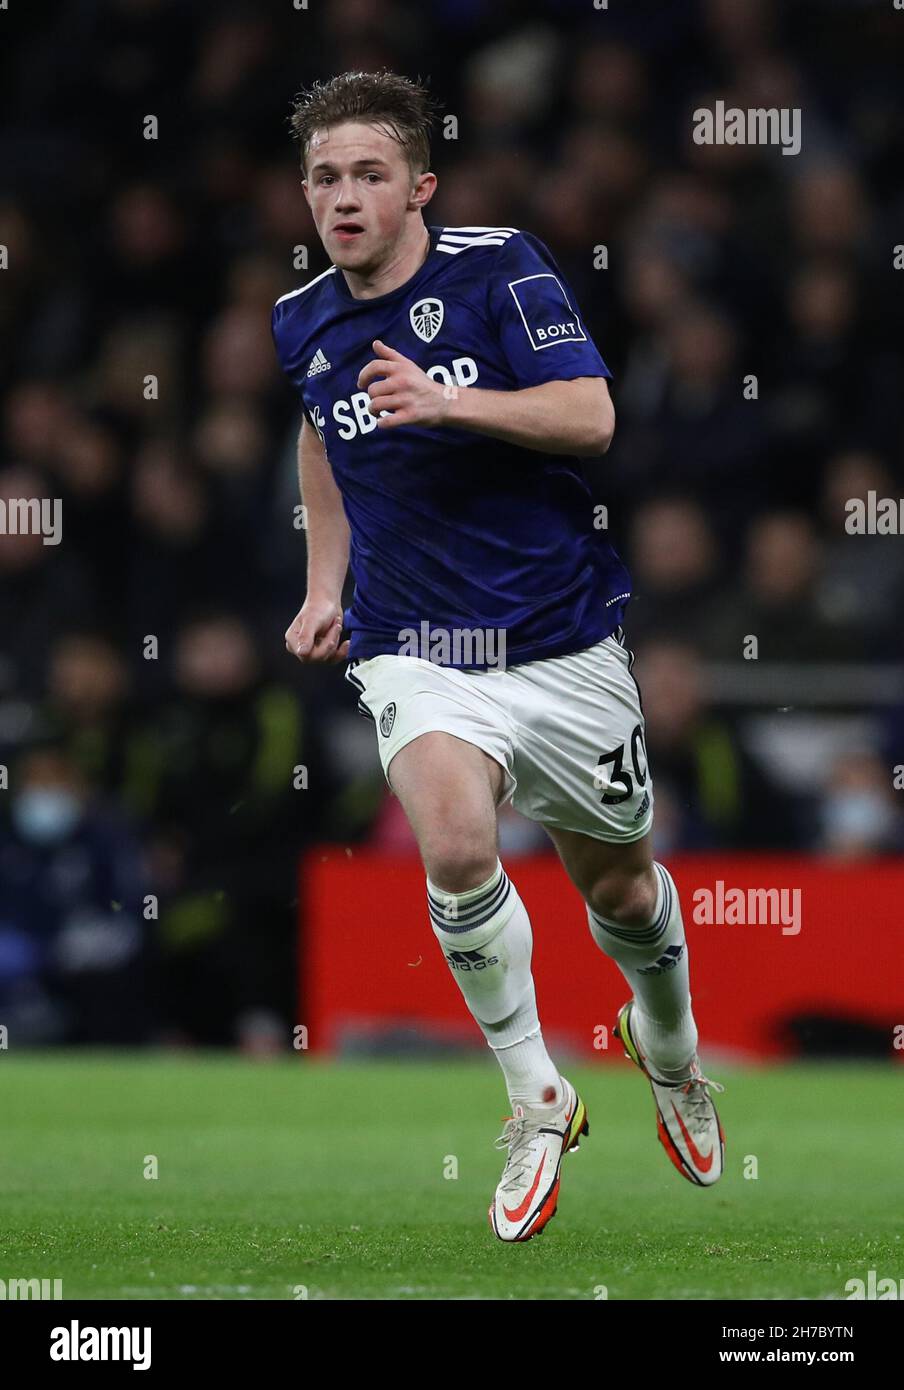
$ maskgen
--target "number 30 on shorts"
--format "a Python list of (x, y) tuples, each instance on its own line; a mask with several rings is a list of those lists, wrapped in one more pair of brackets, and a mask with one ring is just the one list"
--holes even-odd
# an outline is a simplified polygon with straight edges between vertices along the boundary
[[(599, 790), (608, 785), (620, 785), (625, 789), (620, 793), (605, 792), (601, 798), (601, 804), (611, 805), (620, 803), (630, 798), (634, 793), (635, 787), (630, 772), (624, 767), (625, 743), (621, 743), (615, 750), (599, 756), (597, 767), (594, 773), (594, 787)], [(630, 739), (630, 757), (637, 786), (643, 788), (647, 781), (647, 761), (642, 724), (636, 724)], [(612, 764), (612, 771), (610, 775), (605, 775), (602, 770), (607, 764)], [(639, 750), (643, 755), (643, 767), (638, 757)]]

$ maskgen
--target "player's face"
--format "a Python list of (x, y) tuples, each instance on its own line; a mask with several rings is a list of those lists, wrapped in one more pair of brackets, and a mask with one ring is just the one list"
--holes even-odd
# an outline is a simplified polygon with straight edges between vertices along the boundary
[(376, 126), (351, 122), (314, 134), (308, 156), (304, 191), (313, 215), (317, 231), (331, 260), (341, 268), (364, 275), (383, 266), (392, 256), (403, 235), (407, 217), (426, 203), (436, 179), (430, 173), (414, 178), (409, 164), (398, 142)]

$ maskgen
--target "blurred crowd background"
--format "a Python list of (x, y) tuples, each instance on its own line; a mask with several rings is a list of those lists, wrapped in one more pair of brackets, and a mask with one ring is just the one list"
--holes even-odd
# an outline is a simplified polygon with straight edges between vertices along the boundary
[[(62, 499), (62, 544), (0, 534), (0, 764), (10, 769), (0, 805), (0, 1017), (22, 1040), (283, 1046), (294, 1010), (298, 855), (311, 843), (413, 849), (410, 833), (382, 778), (371, 724), (359, 717), (340, 668), (305, 669), (286, 654), (282, 635), (304, 598), (304, 533), (295, 528), (297, 401), (277, 367), (268, 329), (273, 301), (327, 265), (305, 206), (286, 120), (292, 95), (314, 78), (384, 66), (426, 78), (458, 129), (435, 139), (432, 223), (525, 226), (551, 246), (613, 375), (618, 424), (611, 452), (586, 472), (636, 586), (626, 625), (644, 700), (656, 792), (658, 850), (781, 848), (844, 857), (901, 851), (903, 790), (893, 789), (893, 766), (904, 762), (904, 540), (845, 531), (849, 498), (904, 497), (902, 272), (892, 262), (904, 223), (903, 20), (890, 4), (721, 0), (593, 6), (589, 0), (312, 0), (308, 11), (283, 0), (66, 0), (0, 15), (0, 239), (8, 260), (0, 275), (0, 496)], [(721, 98), (729, 105), (802, 108), (802, 151), (692, 143), (692, 111)], [(507, 810), (499, 824), (503, 855), (550, 851), (544, 832)], [(309, 250), (308, 273), (292, 266), (298, 244)], [(158, 118), (158, 139), (142, 138), (147, 115)]]

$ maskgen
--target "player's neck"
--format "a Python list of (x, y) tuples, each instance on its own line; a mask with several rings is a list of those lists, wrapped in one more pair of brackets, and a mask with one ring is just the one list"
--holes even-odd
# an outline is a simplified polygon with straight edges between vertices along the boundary
[(373, 299), (389, 293), (403, 285), (414, 276), (424, 263), (429, 253), (431, 244), (429, 231), (422, 221), (412, 229), (410, 237), (400, 239), (390, 258), (373, 273), (364, 275), (348, 270), (342, 271), (352, 296), (357, 299)]

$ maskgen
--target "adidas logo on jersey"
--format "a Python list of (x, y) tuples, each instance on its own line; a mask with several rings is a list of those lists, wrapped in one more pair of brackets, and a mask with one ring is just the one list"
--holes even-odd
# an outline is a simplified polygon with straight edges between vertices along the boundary
[(326, 357), (321, 349), (318, 348), (313, 357), (307, 371), (307, 377), (310, 378), (331, 369), (331, 364)]

